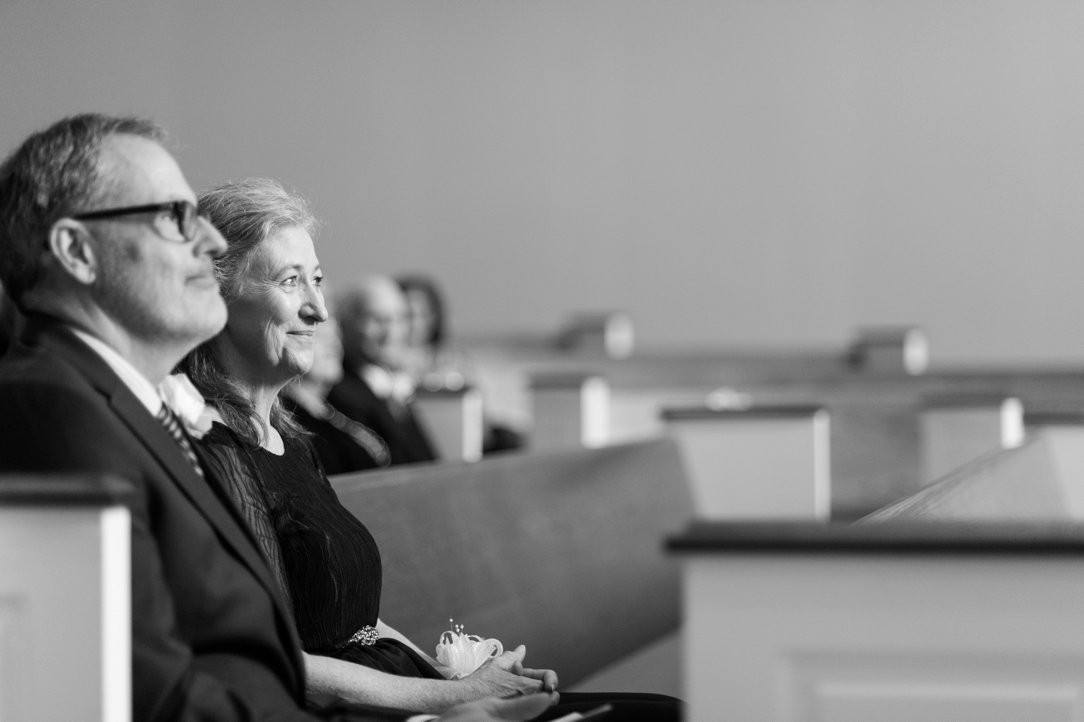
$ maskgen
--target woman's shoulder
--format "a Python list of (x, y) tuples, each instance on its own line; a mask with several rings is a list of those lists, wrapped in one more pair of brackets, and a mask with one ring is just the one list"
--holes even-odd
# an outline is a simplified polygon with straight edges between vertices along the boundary
[(255, 447), (236, 431), (221, 419), (216, 419), (210, 428), (198, 441), (198, 445), (202, 451), (205, 461), (209, 460), (220, 472), (230, 477), (253, 472), (255, 461), (253, 454)]
[(205, 445), (224, 446), (230, 446), (240, 448), (244, 448), (246, 445), (241, 436), (224, 422), (220, 416), (213, 419), (210, 429), (200, 438), (200, 442)]
[(323, 467), (316, 452), (314, 444), (308, 434), (300, 433), (282, 434), (285, 449), (284, 456), (288, 456), (299, 464), (311, 470), (316, 476), (325, 477)]

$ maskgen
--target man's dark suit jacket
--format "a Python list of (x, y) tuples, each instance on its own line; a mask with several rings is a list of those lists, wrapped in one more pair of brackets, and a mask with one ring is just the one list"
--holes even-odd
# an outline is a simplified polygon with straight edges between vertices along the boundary
[(426, 433), (408, 406), (398, 418), (391, 410), (387, 402), (376, 395), (367, 383), (352, 370), (344, 367), (343, 379), (329, 392), (328, 401), (345, 415), (369, 427), (383, 438), (388, 447), (392, 465), (437, 460), (437, 455)]
[(337, 716), (329, 711), (316, 716), (303, 710), (304, 672), (297, 632), (269, 568), (251, 534), (215, 480), (201, 478), (166, 431), (100, 357), (60, 323), (37, 316), (30, 321), (22, 339), (0, 363), (0, 471), (75, 472), (108, 472), (130, 480), (137, 487), (132, 506), (133, 720), (311, 720), (316, 718), (351, 720), (402, 720), (407, 713), (356, 707)]

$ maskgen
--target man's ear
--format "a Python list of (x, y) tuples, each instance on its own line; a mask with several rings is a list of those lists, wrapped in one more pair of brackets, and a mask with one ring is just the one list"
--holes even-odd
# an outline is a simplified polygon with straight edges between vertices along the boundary
[(81, 283), (88, 285), (96, 280), (99, 270), (98, 260), (91, 240), (91, 236), (83, 224), (73, 219), (63, 218), (55, 222), (50, 229), (47, 243), (49, 251), (59, 265), (70, 275)]

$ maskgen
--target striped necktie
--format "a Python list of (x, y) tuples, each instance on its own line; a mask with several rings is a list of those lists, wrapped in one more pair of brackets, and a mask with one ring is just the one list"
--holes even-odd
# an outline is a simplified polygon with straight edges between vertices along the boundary
[(164, 402), (156, 415), (157, 420), (162, 423), (173, 439), (177, 442), (185, 456), (199, 475), (204, 476), (201, 466), (190, 441), (183, 430), (176, 416)]

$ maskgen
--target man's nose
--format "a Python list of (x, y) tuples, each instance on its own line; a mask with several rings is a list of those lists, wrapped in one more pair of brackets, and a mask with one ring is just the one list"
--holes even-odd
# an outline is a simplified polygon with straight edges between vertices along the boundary
[(201, 252), (206, 252), (216, 258), (224, 253), (228, 249), (228, 244), (222, 235), (214, 225), (207, 219), (197, 215), (197, 222), (200, 223), (200, 232), (198, 238), (198, 245)]

